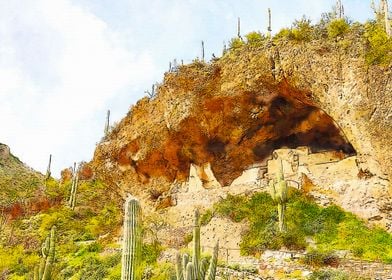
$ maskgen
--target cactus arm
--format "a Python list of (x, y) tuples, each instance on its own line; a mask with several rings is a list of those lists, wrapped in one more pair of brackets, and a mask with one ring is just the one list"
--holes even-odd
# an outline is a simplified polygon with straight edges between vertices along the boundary
[(218, 258), (219, 246), (219, 241), (217, 241), (216, 245), (215, 245), (213, 254), (210, 265), (208, 271), (208, 280), (215, 280), (216, 272), (217, 262)]
[(188, 254), (184, 254), (182, 258), (182, 267), (184, 272), (186, 272), (187, 265), (189, 261), (189, 256)]
[(77, 173), (76, 176), (71, 194), (70, 201), (71, 199), (71, 204), (70, 206), (72, 210), (74, 210), (76, 203), (76, 196), (78, 185), (79, 180), (79, 176)]
[(122, 267), (121, 280), (141, 280), (141, 273), (140, 269), (141, 257), (142, 238), (141, 233), (142, 233), (141, 222), (141, 208), (140, 203), (137, 199), (132, 197), (128, 197), (125, 203), (124, 231), (123, 246), (122, 263)]
[(45, 268), (46, 260), (49, 253), (50, 241), (49, 235), (45, 240), (42, 245), (41, 251), (42, 257), (42, 259), (39, 266), (38, 273), (38, 279), (41, 280), (43, 276)]
[(193, 266), (195, 270), (195, 279), (200, 280), (200, 257), (201, 253), (200, 242), (200, 214), (198, 210), (196, 208), (194, 221), (193, 244), (193, 259), (192, 257)]
[(183, 269), (181, 261), (181, 255), (178, 253), (177, 252), (176, 259), (176, 274), (177, 278), (175, 279), (180, 280), (184, 280)]
[(205, 278), (205, 277), (209, 264), (207, 259), (203, 258), (201, 261), (200, 266), (200, 279), (204, 280)]
[(197, 279), (195, 277), (195, 269), (192, 263), (193, 262), (189, 262), (187, 265), (186, 270), (186, 275), (185, 279), (188, 280), (193, 280)]

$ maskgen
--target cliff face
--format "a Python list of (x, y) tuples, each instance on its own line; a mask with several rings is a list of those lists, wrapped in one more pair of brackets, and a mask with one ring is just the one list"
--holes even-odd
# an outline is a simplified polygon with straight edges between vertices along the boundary
[(168, 190), (172, 181), (185, 181), (189, 174), (190, 163), (199, 166), (209, 163), (216, 178), (222, 186), (228, 185), (241, 174), (244, 169), (255, 163), (264, 164), (276, 148), (287, 147), (309, 146), (312, 152), (333, 150), (342, 156), (357, 155), (358, 170), (387, 179), (391, 177), (392, 117), (392, 90), (390, 69), (367, 65), (363, 58), (364, 47), (359, 40), (343, 47), (337, 42), (327, 42), (295, 43), (282, 41), (273, 45), (269, 44), (256, 48), (247, 46), (227, 52), (223, 57), (208, 64), (199, 61), (165, 74), (164, 82), (159, 87), (157, 96), (153, 99), (144, 98), (137, 103), (123, 120), (97, 148), (91, 164), (98, 175), (116, 190), (135, 193), (145, 190), (159, 194)]

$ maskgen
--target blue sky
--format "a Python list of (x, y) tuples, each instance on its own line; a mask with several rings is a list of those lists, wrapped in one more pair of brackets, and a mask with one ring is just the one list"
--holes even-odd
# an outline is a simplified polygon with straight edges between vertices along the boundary
[[(236, 35), (237, 16), (241, 18), (242, 35), (255, 30), (265, 32), (267, 27), (267, 9), (271, 7), (273, 33), (305, 15), (314, 21), (318, 20), (322, 12), (330, 11), (335, 0), (274, 0), (129, 0), (0, 0), (0, 142), (9, 145), (13, 153), (30, 166), (40, 171), (45, 171), (49, 154), (53, 154), (53, 173), (57, 177), (61, 169), (71, 166), (74, 161), (91, 160), (96, 143), (102, 138), (106, 112), (109, 108), (112, 113), (111, 122), (118, 121), (125, 115), (131, 105), (144, 96), (144, 91), (150, 88), (152, 83), (161, 80), (171, 60), (189, 62), (200, 54), (200, 42), (204, 39), (207, 59), (213, 53), (220, 56), (224, 43)], [(342, 0), (347, 17), (362, 22), (371, 17), (370, 0)]]

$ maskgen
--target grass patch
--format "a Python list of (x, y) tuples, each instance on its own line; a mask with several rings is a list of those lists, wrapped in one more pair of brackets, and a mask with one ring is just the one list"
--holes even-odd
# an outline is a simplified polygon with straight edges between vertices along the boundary
[(256, 255), (266, 249), (278, 249), (283, 248), (299, 250), (308, 247), (304, 237), (311, 237), (316, 241), (318, 249), (322, 252), (328, 252), (336, 250), (350, 250), (354, 256), (365, 260), (380, 261), (387, 263), (392, 263), (392, 235), (380, 228), (370, 228), (360, 219), (336, 206), (322, 207), (316, 204), (313, 200), (294, 189), (290, 189), (286, 212), (287, 230), (284, 234), (279, 232), (277, 227), (278, 219), (276, 206), (269, 195), (263, 192), (257, 193), (250, 197), (242, 196), (230, 196), (214, 205), (214, 210), (216, 214), (230, 218), (234, 222), (248, 221), (250, 225), (249, 229), (243, 236), (240, 246), (242, 255)]

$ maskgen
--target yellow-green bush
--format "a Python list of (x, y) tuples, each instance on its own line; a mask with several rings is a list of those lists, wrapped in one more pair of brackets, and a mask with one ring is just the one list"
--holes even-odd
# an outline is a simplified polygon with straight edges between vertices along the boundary
[(368, 48), (365, 56), (366, 62), (370, 65), (377, 65), (377, 64), (386, 66), (392, 63), (392, 38), (388, 38), (384, 28), (380, 23), (374, 22), (367, 22), (365, 25), (365, 31), (364, 36), (368, 44)]
[(349, 30), (350, 26), (345, 19), (334, 19), (329, 23), (327, 27), (328, 37), (331, 38), (336, 38), (343, 35)]
[(313, 26), (311, 25), (311, 21), (305, 17), (304, 17), (300, 20), (296, 20), (293, 24), (293, 26), (291, 30), (291, 38), (297, 41), (305, 41), (305, 42), (309, 41), (313, 39)]
[(265, 40), (266, 39), (264, 35), (259, 32), (251, 32), (247, 34), (246, 33), (245, 37), (247, 41), (247, 44), (252, 47), (257, 47), (262, 46), (262, 45)]
[(229, 43), (230, 50), (231, 49), (237, 49), (242, 47), (243, 45), (244, 47), (244, 42), (239, 38), (233, 38)]

